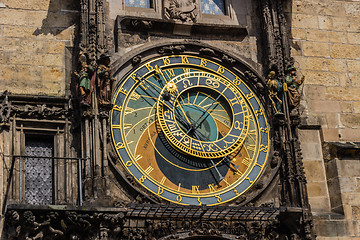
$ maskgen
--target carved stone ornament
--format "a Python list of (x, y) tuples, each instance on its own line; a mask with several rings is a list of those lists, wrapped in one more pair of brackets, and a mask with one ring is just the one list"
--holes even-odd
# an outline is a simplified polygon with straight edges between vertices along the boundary
[(184, 52), (186, 48), (185, 47), (184, 45), (173, 45), (169, 46), (165, 46), (159, 49), (158, 52), (158, 53), (162, 54), (166, 54), (170, 53), (172, 54), (176, 54)]
[(18, 105), (12, 105), (10, 101), (9, 102), (6, 96), (4, 100), (0, 105), (0, 123), (7, 123), (10, 117), (16, 114), (17, 117), (27, 118), (46, 119), (60, 119), (70, 115), (69, 109), (63, 108), (59, 106), (50, 106), (46, 104), (40, 104), (36, 105), (32, 104)]
[(196, 2), (196, 0), (164, 0), (164, 7), (165, 17), (168, 19), (177, 20), (183, 22), (196, 22), (196, 20), (198, 13)]
[(6, 239), (85, 239), (95, 240), (102, 239), (146, 239), (150, 240), (161, 239), (181, 239), (190, 237), (194, 238), (199, 237), (219, 237), (223, 239), (261, 239), (265, 240), (270, 239), (287, 239), (281, 228), (277, 219), (270, 219), (266, 221), (242, 221), (225, 219), (213, 221), (201, 219), (149, 219), (137, 221), (139, 226), (132, 225), (124, 207), (123, 210), (111, 212), (75, 211), (22, 210), (9, 210), (6, 215), (6, 225), (4, 229), (4, 235)]

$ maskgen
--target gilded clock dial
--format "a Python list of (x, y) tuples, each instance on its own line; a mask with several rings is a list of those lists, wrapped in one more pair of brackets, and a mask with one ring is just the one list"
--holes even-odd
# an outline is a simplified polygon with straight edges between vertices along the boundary
[(171, 202), (188, 205), (216, 205), (232, 200), (245, 192), (256, 182), (265, 166), (268, 155), (269, 143), (269, 128), (264, 110), (256, 96), (240, 77), (219, 64), (207, 59), (189, 55), (174, 55), (154, 59), (142, 65), (128, 74), (117, 88), (113, 101), (114, 105), (111, 115), (111, 129), (113, 142), (120, 160), (124, 166), (142, 186), (151, 192)]
[[(216, 158), (225, 157), (238, 150), (239, 146), (243, 143), (249, 126), (249, 113), (244, 98), (239, 90), (233, 85), (231, 81), (225, 79), (214, 74), (195, 71), (179, 75), (166, 84), (174, 87), (174, 91), (168, 93), (167, 86), (163, 89), (158, 100), (157, 111), (157, 118), (163, 132), (173, 147), (187, 154), (203, 158)], [(227, 130), (221, 125), (225, 119), (229, 123)], [(209, 98), (209, 103), (205, 105), (201, 103)]]

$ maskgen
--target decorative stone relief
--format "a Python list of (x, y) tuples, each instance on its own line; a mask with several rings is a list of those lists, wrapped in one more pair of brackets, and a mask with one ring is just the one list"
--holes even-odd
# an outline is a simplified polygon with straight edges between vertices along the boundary
[(196, 22), (196, 20), (198, 13), (198, 8), (196, 4), (196, 0), (164, 0), (164, 7), (165, 17), (168, 19), (176, 20), (184, 22)]

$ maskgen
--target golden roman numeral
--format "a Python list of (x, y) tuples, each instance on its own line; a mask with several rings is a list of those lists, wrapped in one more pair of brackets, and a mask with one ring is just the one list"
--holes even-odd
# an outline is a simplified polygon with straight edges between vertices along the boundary
[(249, 166), (251, 162), (251, 159), (246, 157), (242, 160), (242, 164), (247, 165), (245, 166)]
[(224, 177), (223, 182), (225, 182), (227, 186), (230, 186), (230, 182), (229, 184), (228, 182)]
[(127, 129), (132, 127), (132, 124), (130, 124), (124, 123), (124, 129)]
[(144, 172), (148, 175), (153, 171), (153, 167), (149, 166), (148, 167)]
[(251, 185), (254, 181), (251, 181), (249, 177), (244, 178), (250, 182)]
[(125, 115), (130, 114), (135, 110), (135, 109), (128, 107), (126, 107), (125, 111)]
[(214, 185), (215, 184), (208, 184), (208, 189), (209, 187), (210, 192), (215, 192), (216, 191)]
[(180, 191), (181, 185), (181, 183), (179, 183), (177, 191)]
[(170, 126), (169, 124), (169, 130), (172, 131), (176, 131), (178, 129), (176, 125), (175, 124), (171, 124)]
[(246, 148), (249, 152), (250, 151), (255, 152), (256, 146), (257, 145), (247, 145)]
[(168, 78), (174, 77), (175, 75), (175, 73), (173, 69), (166, 69), (168, 70), (164, 70), (164, 71)]
[(130, 95), (130, 99), (133, 100), (137, 100), (141, 97), (140, 96), (138, 93), (134, 92)]
[(236, 171), (235, 169), (235, 174), (241, 176), (243, 175), (243, 171), (242, 173), (241, 171), (237, 169)]
[(190, 73), (191, 70), (188, 68), (183, 68), (184, 73)]
[(195, 194), (200, 194), (199, 187), (200, 186), (192, 186), (192, 193)]
[(238, 101), (236, 97), (232, 99), (229, 99), (229, 100), (232, 105), (232, 106), (239, 103), (238, 102)]
[(135, 156), (135, 161), (137, 161), (141, 159), (142, 157), (143, 159), (143, 156), (139, 154), (140, 155)]
[(165, 183), (166, 179), (165, 175), (164, 177), (163, 175), (161, 182), (160, 180), (160, 184), (164, 185), (163, 184)]
[(256, 135), (256, 130), (254, 128), (253, 130), (249, 130), (248, 133), (248, 134), (252, 135)]

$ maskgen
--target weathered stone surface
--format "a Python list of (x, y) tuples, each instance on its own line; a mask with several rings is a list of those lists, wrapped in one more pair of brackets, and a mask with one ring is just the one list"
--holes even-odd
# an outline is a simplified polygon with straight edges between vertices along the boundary
[(342, 32), (338, 31), (340, 32), (330, 32), (329, 35), (329, 42), (338, 43), (347, 43), (347, 39), (346, 32)]
[(36, 35), (35, 37), (34, 33), (36, 30), (36, 28), (32, 27), (23, 26), (19, 26), (5, 25), (3, 31), (3, 36), (6, 37), (26, 38), (36, 38)]
[(307, 190), (308, 188), (309, 197), (328, 197), (328, 193), (327, 184), (326, 182), (310, 182), (312, 183), (309, 183)]
[(315, 70), (328, 71), (328, 65), (327, 60), (323, 58), (313, 57), (297, 57), (296, 60), (300, 65), (301, 67), (301, 69), (311, 70)]
[(303, 70), (302, 72), (306, 78), (306, 84), (312, 84), (328, 86), (335, 86), (339, 85), (339, 74), (333, 72), (317, 71), (307, 70)]
[(340, 124), (339, 123), (339, 115), (340, 114), (336, 113), (327, 112), (326, 115), (327, 124), (327, 128), (339, 128)]
[(358, 101), (356, 102), (351, 103), (353, 104), (354, 112), (355, 113), (360, 113), (360, 102)]
[(360, 123), (359, 118), (360, 120), (360, 114), (340, 114), (340, 120), (342, 125), (348, 128), (360, 128)]
[(360, 4), (358, 2), (348, 3), (349, 2), (345, 3), (345, 11), (348, 16), (359, 17), (360, 17)]
[(291, 31), (291, 35), (293, 39), (305, 39), (306, 37), (306, 31), (302, 29), (292, 29)]
[(342, 59), (328, 59), (328, 67), (329, 71), (334, 72), (345, 72), (347, 71), (346, 60)]
[(312, 211), (319, 212), (328, 212), (330, 208), (330, 204), (329, 199), (328, 197), (309, 197), (309, 201), (311, 206)]
[(339, 132), (341, 136), (341, 140), (344, 141), (358, 141), (359, 139), (360, 133), (360, 129), (339, 129)]
[(320, 100), (318, 101), (315, 100), (310, 102), (310, 109), (315, 112), (322, 112), (326, 113), (333, 112), (340, 112), (340, 102), (338, 101), (324, 101)]
[(292, 26), (296, 28), (315, 29), (317, 29), (319, 25), (318, 26), (318, 21), (317, 16), (302, 14), (292, 14)]
[(329, 41), (329, 37), (330, 33), (329, 31), (319, 30), (309, 30), (307, 31), (306, 32), (306, 40), (310, 41), (321, 42), (327, 42)]
[(338, 129), (332, 128), (334, 129), (323, 128), (322, 131), (323, 138), (324, 142), (335, 142), (339, 141), (339, 133)]
[(353, 104), (351, 102), (347, 102), (343, 101), (345, 102), (340, 102), (341, 112), (346, 113), (352, 113), (353, 111)]
[(17, 93), (53, 95), (63, 95), (65, 90), (65, 44), (70, 46), (73, 39), (75, 29), (74, 25), (79, 14), (77, 5), (67, 0), (65, 1), (35, 0), (27, 1), (13, 0), (15, 1), (5, 0), (1, 2), (4, 6), (0, 8), (0, 75), (1, 79), (0, 84), (0, 89), (7, 90), (13, 93)]
[(27, 25), (28, 21), (28, 15), (27, 11), (21, 10), (12, 9), (4, 8), (0, 8), (0, 24), (9, 25)]
[(359, 220), (360, 220), (360, 206), (353, 206), (352, 209), (352, 214), (354, 219)]
[(355, 33), (349, 32), (348, 34), (347, 32), (348, 42), (351, 44), (360, 44), (360, 33)]
[(355, 45), (339, 44), (330, 44), (330, 53), (331, 57), (336, 58), (341, 58), (354, 59), (358, 57), (360, 53), (360, 46)]
[(325, 57), (329, 56), (329, 45), (328, 43), (312, 42), (303, 42), (302, 44), (304, 57), (305, 56), (312, 56)]
[(309, 181), (325, 181), (325, 171), (323, 163), (320, 161), (312, 160), (308, 160), (310, 161), (304, 161), (304, 165), (306, 177)]
[[(321, 151), (321, 147), (320, 142), (316, 143), (312, 142), (306, 143), (308, 142), (302, 142), (301, 146), (303, 154), (304, 161), (310, 161), (317, 160), (321, 161), (323, 159)], [(303, 138), (305, 141), (310, 139), (308, 138)]]
[(325, 95), (326, 99), (337, 100), (351, 100), (360, 101), (360, 88), (353, 88), (335, 87), (327, 87), (325, 91)]
[(360, 61), (358, 60), (348, 60), (347, 63), (348, 67), (348, 71), (351, 72), (360, 72)]
[(309, 85), (305, 85), (304, 88), (304, 95), (308, 98), (310, 99), (323, 100), (325, 99), (325, 87), (323, 86)]

